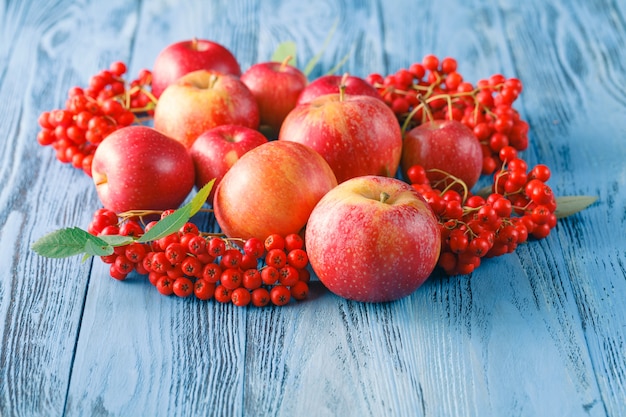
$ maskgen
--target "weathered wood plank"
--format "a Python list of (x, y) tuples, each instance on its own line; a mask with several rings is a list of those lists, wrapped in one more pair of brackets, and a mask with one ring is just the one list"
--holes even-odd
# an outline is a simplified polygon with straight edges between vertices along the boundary
[[(110, 22), (95, 19), (98, 14), (93, 11), (82, 14), (80, 9), (69, 3), (10, 2), (2, 4), (2, 43), (0, 78), (0, 143), (0, 242), (2, 252), (0, 290), (0, 332), (2, 339), (0, 350), (0, 414), (4, 416), (21, 415), (38, 416), (61, 415), (65, 406), (66, 396), (91, 265), (76, 259), (54, 261), (36, 256), (30, 249), (30, 244), (45, 233), (64, 226), (86, 224), (96, 204), (92, 182), (82, 173), (57, 163), (51, 150), (43, 148), (36, 143), (37, 119), (41, 111), (62, 107), (68, 87), (85, 81), (95, 70), (94, 64), (111, 48), (104, 43), (90, 44), (86, 32), (106, 32), (105, 27), (114, 28)], [(121, 37), (116, 49), (125, 43)]]
[[(510, 35), (519, 46), (512, 51), (516, 64), (526, 70), (526, 90), (524, 102), (534, 135), (532, 140), (536, 143), (529, 158), (544, 161), (553, 168), (554, 174), (551, 182), (557, 194), (592, 195), (600, 197), (598, 203), (576, 216), (561, 221), (548, 245), (537, 250), (533, 258), (554, 256), (560, 258), (558, 270), (565, 278), (567, 297), (573, 297), (585, 337), (585, 345), (579, 348), (588, 350), (601, 397), (589, 406), (603, 408), (608, 415), (621, 415), (626, 412), (626, 330), (623, 325), (626, 321), (622, 298), (626, 291), (626, 239), (623, 232), (626, 226), (624, 189), (626, 145), (618, 138), (626, 103), (622, 94), (626, 74), (623, 60), (617, 59), (616, 50), (625, 40), (624, 12), (614, 4), (607, 2), (581, 3), (576, 6), (554, 4), (542, 11), (524, 8), (510, 28)], [(540, 23), (532, 31), (523, 23), (530, 20)], [(568, 348), (570, 356), (574, 346)]]

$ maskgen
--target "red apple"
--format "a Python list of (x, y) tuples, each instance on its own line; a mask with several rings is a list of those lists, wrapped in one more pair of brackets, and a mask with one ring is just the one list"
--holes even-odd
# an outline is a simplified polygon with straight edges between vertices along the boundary
[(300, 232), (305, 225), (313, 208), (322, 197), (337, 184), (334, 174), (323, 158), (312, 149), (299, 143), (282, 141), (270, 141), (249, 151), (240, 158), (223, 177), (216, 190), (213, 207), (216, 219), (223, 232), (230, 237), (247, 239), (254, 237), (263, 240), (272, 233), (284, 235)]
[(364, 176), (345, 181), (326, 194), (318, 203), (311, 214), (306, 228), (305, 245), (311, 266), (320, 280), (331, 292), (348, 299), (366, 302), (381, 302), (392, 301), (409, 295), (425, 282), (436, 266), (440, 252), (441, 236), (437, 220), (430, 207), (414, 188), (399, 179), (376, 176)]
[(328, 94), (298, 106), (288, 114), (279, 133), (279, 140), (298, 142), (315, 149), (330, 165), (339, 183), (351, 178), (364, 175), (394, 176), (399, 165), (402, 148), (402, 139), (400, 126), (392, 110), (381, 100), (367, 96), (359, 95)]
[(185, 199), (194, 185), (194, 169), (193, 162), (186, 148), (175, 140), (147, 126), (128, 126), (115, 131), (108, 136), (97, 148), (93, 158), (92, 175), (98, 195), (104, 207), (119, 213), (124, 211), (145, 209), (163, 210), (177, 208)]
[(270, 137), (276, 137), (283, 121), (286, 116), (295, 106), (300, 94), (307, 84), (307, 76), (297, 68), (288, 64), (286, 59), (284, 63), (274, 62), (266, 62), (254, 64), (242, 74), (241, 80), (250, 90), (256, 98), (260, 114), (260, 123), (262, 128), (266, 128)]
[(240, 76), (242, 71), (235, 57), (228, 49), (221, 45), (212, 41), (194, 38), (169, 45), (159, 53), (153, 66), (152, 73), (152, 93), (158, 98), (165, 88), (187, 73), (202, 69)]
[(345, 93), (351, 95), (365, 95), (380, 99), (381, 97), (377, 90), (370, 83), (359, 77), (345, 74), (343, 75), (325, 75), (318, 78), (309, 83), (301, 93), (297, 102), (298, 105), (307, 103), (320, 96), (328, 94), (334, 94), (339, 93), (339, 89), (342, 84), (345, 85)]
[(154, 128), (179, 141), (189, 149), (200, 134), (207, 130), (220, 125), (229, 124), (240, 125), (254, 129), (258, 129), (259, 123), (259, 113), (256, 101), (249, 89), (236, 76), (221, 74), (215, 71), (199, 70), (186, 74), (171, 85), (163, 92), (156, 105), (154, 116)]
[(427, 176), (432, 185), (442, 189), (452, 182), (447, 176), (439, 171), (450, 174), (462, 180), (470, 190), (478, 180), (482, 172), (483, 157), (480, 142), (471, 130), (462, 123), (454, 120), (432, 120), (415, 127), (405, 134), (401, 162), (401, 169), (406, 179), (408, 169), (414, 165), (422, 165), (427, 172)]
[(193, 144), (189, 151), (194, 163), (196, 175), (196, 187), (199, 189), (211, 180), (216, 179), (208, 200), (212, 203), (215, 189), (224, 175), (241, 156), (252, 149), (267, 142), (267, 138), (259, 131), (242, 126), (234, 125), (221, 125), (206, 131), (199, 136)]

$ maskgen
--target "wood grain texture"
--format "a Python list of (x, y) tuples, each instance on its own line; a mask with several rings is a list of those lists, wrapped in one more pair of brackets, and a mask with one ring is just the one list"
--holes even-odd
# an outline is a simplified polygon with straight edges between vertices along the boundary
[[(626, 5), (611, 1), (493, 2), (325, 1), (305, 5), (301, 1), (113, 1), (101, 2), (0, 2), (0, 251), (0, 416), (192, 416), (626, 416), (626, 223), (625, 65), (622, 49), (626, 35)], [(558, 195), (596, 195), (597, 204), (561, 222), (547, 239), (521, 246), (514, 254), (486, 261), (473, 275), (448, 278), (438, 272), (413, 295), (390, 304), (359, 304), (332, 295), (317, 281), (307, 301), (280, 308), (254, 309), (160, 296), (143, 276), (135, 276), (123, 283), (108, 278), (107, 266), (98, 260), (82, 263), (79, 259), (47, 260), (29, 250), (30, 243), (49, 231), (66, 226), (86, 226), (98, 200), (88, 177), (55, 161), (51, 151), (36, 144), (37, 117), (41, 111), (62, 107), (68, 87), (87, 84), (89, 76), (115, 60), (126, 60), (132, 77), (142, 68), (150, 68), (159, 51), (170, 43), (195, 36), (216, 40), (233, 50), (244, 69), (269, 57), (280, 41), (295, 40), (300, 68), (323, 47), (328, 33), (336, 23), (336, 30), (310, 78), (324, 74), (345, 56), (349, 58), (339, 71), (364, 76), (372, 72), (390, 73), (431, 53), (458, 58), (460, 72), (471, 82), (495, 73), (521, 78), (525, 89), (516, 107), (530, 124), (530, 146), (523, 156), (530, 164), (545, 163), (554, 171), (550, 184)], [(203, 227), (213, 229), (216, 223), (205, 217)]]

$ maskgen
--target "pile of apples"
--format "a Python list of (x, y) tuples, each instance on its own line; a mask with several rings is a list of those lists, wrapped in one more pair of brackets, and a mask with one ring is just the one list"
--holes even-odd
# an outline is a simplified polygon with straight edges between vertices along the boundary
[[(115, 130), (95, 150), (91, 172), (102, 206), (118, 213), (133, 210), (165, 210), (179, 207), (192, 191), (215, 179), (215, 184), (208, 199), (223, 234), (234, 239), (263, 239), (272, 234), (302, 233), (311, 265), (318, 278), (333, 292), (348, 299), (377, 302), (395, 300), (414, 292), (432, 273), (440, 256), (441, 236), (436, 216), (418, 192), (395, 174), (427, 159), (440, 159), (448, 172), (472, 187), (480, 175), (482, 160), (480, 145), (473, 133), (458, 122), (425, 124), (419, 132), (420, 144), (411, 139), (403, 153), (403, 134), (397, 117), (370, 82), (352, 75), (326, 75), (310, 82), (305, 74), (288, 61), (255, 63), (243, 73), (234, 55), (223, 46), (208, 40), (195, 39), (171, 44), (160, 53), (152, 69), (152, 93), (157, 100), (153, 115), (153, 126), (134, 125)], [(420, 161), (413, 156), (422, 153)]]

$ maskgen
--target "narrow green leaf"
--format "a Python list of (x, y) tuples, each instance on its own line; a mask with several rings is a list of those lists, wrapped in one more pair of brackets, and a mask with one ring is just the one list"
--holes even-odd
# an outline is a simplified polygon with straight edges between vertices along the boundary
[(188, 204), (192, 205), (191, 206), (191, 211), (190, 215), (192, 216), (196, 214), (202, 207), (206, 201), (212, 189), (216, 179), (213, 179), (210, 181), (201, 188)]
[(134, 240), (131, 236), (115, 235), (101, 235), (103, 236), (99, 236), (99, 238), (106, 242), (106, 243), (112, 247), (122, 246), (127, 245), (133, 242)]
[(273, 54), (271, 58), (272, 62), (282, 62), (289, 57), (291, 57), (288, 63), (294, 66), (297, 61), (296, 58), (296, 52), (297, 47), (295, 42), (291, 41), (286, 41), (279, 44)]
[(327, 36), (320, 51), (316, 55), (312, 57), (304, 68), (303, 73), (308, 77), (309, 75), (317, 64), (328, 46), (337, 28), (339, 23), (339, 19), (336, 19)]
[(145, 243), (159, 239), (177, 231), (194, 215), (202, 208), (208, 197), (213, 186), (215, 180), (213, 179), (199, 190), (197, 194), (186, 204), (169, 215), (160, 220), (136, 241), (140, 243)]
[(97, 247), (105, 247), (109, 246), (105, 241), (77, 227), (65, 228), (54, 231), (46, 235), (39, 239), (31, 245), (32, 250), (42, 256), (50, 258), (61, 258), (68, 257), (84, 253), (88, 243)]
[(555, 212), (556, 218), (564, 218), (579, 212), (583, 210), (592, 204), (597, 201), (597, 197), (593, 196), (563, 196), (561, 197), (557, 197), (556, 201), (557, 205)]
[(191, 217), (191, 207), (189, 203), (178, 209), (171, 214), (161, 219), (151, 228), (136, 241), (140, 243), (144, 243), (160, 239), (173, 233), (180, 229)]

